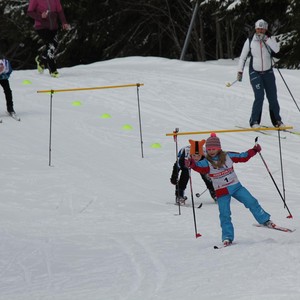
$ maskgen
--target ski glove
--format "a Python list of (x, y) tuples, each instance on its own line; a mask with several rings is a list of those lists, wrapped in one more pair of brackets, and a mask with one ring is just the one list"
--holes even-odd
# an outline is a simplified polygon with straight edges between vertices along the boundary
[(173, 185), (177, 185), (178, 184), (178, 180), (177, 177), (173, 177), (173, 175), (170, 179), (170, 181)]
[(268, 37), (266, 34), (256, 34), (258, 39), (259, 40), (265, 42), (267, 41)]
[(191, 162), (191, 158), (187, 158), (186, 160), (185, 158), (184, 164), (185, 162), (185, 166), (186, 168), (190, 168)]
[(185, 167), (187, 168), (191, 168), (195, 167), (195, 160), (194, 162), (193, 158), (189, 157), (191, 158), (185, 159)]
[(170, 182), (174, 185), (177, 185), (178, 181), (178, 170), (179, 172), (176, 161), (173, 166), (172, 176), (171, 174)]
[(0, 80), (7, 80), (9, 77), (10, 76), (6, 73), (4, 73), (0, 75)]
[(256, 144), (253, 148), (253, 150), (257, 153), (261, 151), (261, 146), (258, 144)]
[(243, 77), (243, 72), (238, 72), (237, 75), (237, 81), (241, 82)]

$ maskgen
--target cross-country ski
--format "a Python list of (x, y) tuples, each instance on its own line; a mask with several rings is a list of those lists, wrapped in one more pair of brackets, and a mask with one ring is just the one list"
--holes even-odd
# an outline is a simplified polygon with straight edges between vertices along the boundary
[(253, 224), (253, 226), (258, 227), (274, 230), (276, 230), (286, 232), (290, 232), (290, 233), (295, 231), (297, 229), (292, 229), (276, 225), (275, 224), (271, 227), (266, 226), (262, 224)]
[[(260, 128), (255, 128), (255, 132), (257, 132), (267, 136), (270, 136), (278, 138), (278, 134), (275, 132), (263, 131), (264, 128), (270, 128), (266, 126), (260, 126), (261, 130), (258, 129)], [(250, 128), (239, 126), (235, 126), (237, 128), (244, 129), (248, 129)], [(280, 135), (280, 139), (286, 139), (286, 136), (284, 136)]]

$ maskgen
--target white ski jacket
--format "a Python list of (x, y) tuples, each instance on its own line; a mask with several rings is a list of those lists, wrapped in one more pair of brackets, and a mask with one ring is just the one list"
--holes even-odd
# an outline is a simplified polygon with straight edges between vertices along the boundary
[(255, 33), (250, 44), (250, 39), (247, 39), (244, 44), (240, 57), (238, 65), (238, 72), (243, 72), (244, 67), (249, 53), (251, 54), (252, 58), (252, 64), (255, 71), (261, 72), (266, 71), (272, 68), (272, 60), (271, 51), (278, 53), (280, 49), (279, 45), (276, 41), (274, 37), (265, 37), (264, 41), (260, 40), (258, 36)]

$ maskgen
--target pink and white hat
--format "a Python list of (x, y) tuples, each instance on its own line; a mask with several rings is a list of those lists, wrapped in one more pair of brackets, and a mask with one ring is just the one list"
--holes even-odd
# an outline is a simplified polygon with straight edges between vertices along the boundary
[(215, 133), (211, 133), (210, 137), (206, 140), (206, 150), (221, 150), (221, 145), (220, 140), (216, 135)]

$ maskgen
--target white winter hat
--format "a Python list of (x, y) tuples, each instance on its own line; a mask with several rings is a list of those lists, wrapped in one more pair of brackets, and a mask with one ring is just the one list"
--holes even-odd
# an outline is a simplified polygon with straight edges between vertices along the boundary
[(268, 23), (262, 19), (261, 19), (257, 21), (256, 21), (255, 25), (255, 29), (260, 28), (267, 30), (268, 28)]

